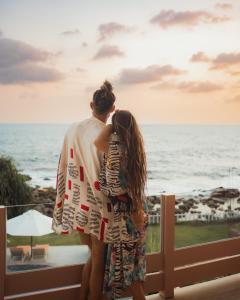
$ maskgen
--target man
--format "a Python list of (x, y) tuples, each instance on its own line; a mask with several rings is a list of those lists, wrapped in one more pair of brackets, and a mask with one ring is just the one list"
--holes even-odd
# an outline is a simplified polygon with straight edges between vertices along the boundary
[(92, 102), (90, 104), (92, 111), (92, 117), (79, 123), (74, 123), (66, 132), (61, 153), (59, 160), (57, 176), (57, 195), (54, 208), (52, 228), (57, 234), (68, 234), (75, 230), (79, 231), (81, 243), (88, 245), (91, 251), (90, 257), (83, 270), (80, 298), (82, 300), (88, 299), (93, 300), (101, 299), (102, 283), (104, 271), (104, 242), (110, 241), (110, 221), (113, 213), (111, 203), (100, 190), (98, 178), (100, 170), (102, 155), (94, 145), (94, 141), (105, 126), (110, 113), (114, 111), (115, 96), (112, 91), (112, 85), (106, 80), (101, 88), (95, 91)]

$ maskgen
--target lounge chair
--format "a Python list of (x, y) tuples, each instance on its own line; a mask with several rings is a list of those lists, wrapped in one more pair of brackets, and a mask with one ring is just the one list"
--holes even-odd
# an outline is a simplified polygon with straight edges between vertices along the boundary
[(32, 258), (35, 259), (44, 259), (46, 254), (45, 248), (35, 247), (33, 247), (32, 250)]
[(11, 259), (15, 261), (19, 261), (23, 262), (25, 257), (25, 256), (24, 252), (22, 248), (12, 247), (10, 247)]
[(37, 244), (36, 243), (35, 248), (44, 248), (45, 249), (45, 253), (47, 256), (48, 252), (49, 244)]

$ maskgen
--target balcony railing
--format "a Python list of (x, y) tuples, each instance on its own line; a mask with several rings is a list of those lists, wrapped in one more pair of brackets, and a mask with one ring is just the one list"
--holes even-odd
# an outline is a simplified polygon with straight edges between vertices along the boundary
[[(160, 292), (166, 298), (170, 298), (174, 297), (174, 287), (181, 287), (208, 280), (237, 273), (240, 273), (240, 238), (236, 237), (208, 243), (185, 247), (175, 249), (175, 195), (161, 195), (161, 209), (160, 224), (161, 228), (160, 245), (160, 253), (147, 254), (147, 275), (144, 287), (146, 294)], [(0, 300), (14, 299), (23, 300), (59, 300), (63, 299), (74, 300), (79, 299), (79, 293), (81, 286), (81, 277), (83, 265), (74, 265), (11, 273), (6, 273), (6, 208), (2, 206), (0, 209)]]

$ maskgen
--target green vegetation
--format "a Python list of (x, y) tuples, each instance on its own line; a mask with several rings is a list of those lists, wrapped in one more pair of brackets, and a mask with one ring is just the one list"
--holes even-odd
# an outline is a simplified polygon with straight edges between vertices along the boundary
[[(27, 185), (26, 181), (30, 179), (29, 176), (20, 174), (16, 168), (13, 159), (9, 157), (0, 156), (0, 205), (10, 206), (11, 205), (19, 205), (31, 203), (32, 199), (32, 195), (31, 188)], [(7, 210), (8, 218), (11, 218), (23, 213), (26, 208), (24, 207), (15, 207)]]
[[(229, 231), (227, 223), (222, 223), (220, 224), (214, 224), (188, 225), (186, 224), (176, 225), (175, 230), (175, 234), (176, 238), (175, 243), (176, 248), (195, 244), (211, 242), (216, 240), (228, 238), (228, 233)], [(80, 241), (78, 232), (74, 232), (70, 235), (57, 235), (54, 233), (47, 235), (33, 238), (33, 245), (38, 244), (62, 245), (74, 245), (79, 244)], [(152, 225), (148, 227), (147, 242), (147, 252), (158, 252), (160, 249), (160, 225)], [(9, 241), (8, 246), (23, 245), (28, 245), (30, 242), (30, 237), (24, 237), (10, 236), (9, 234), (8, 239)]]
[[(175, 247), (177, 248), (196, 244), (205, 243), (217, 240), (228, 238), (229, 228), (227, 223), (214, 223), (212, 224), (177, 224), (175, 227)], [(147, 238), (147, 252), (158, 252), (160, 249), (160, 225), (153, 225), (149, 226)]]

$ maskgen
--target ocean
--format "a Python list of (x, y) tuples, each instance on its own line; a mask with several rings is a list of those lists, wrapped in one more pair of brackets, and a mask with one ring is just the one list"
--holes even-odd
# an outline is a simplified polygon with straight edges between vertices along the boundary
[[(207, 191), (220, 186), (240, 188), (240, 125), (171, 125), (154, 124), (150, 125), (140, 125), (144, 139), (148, 165), (148, 181), (146, 193), (149, 195), (158, 195), (162, 193), (177, 194), (192, 194)], [(70, 124), (2, 124), (0, 126), (0, 155), (7, 155), (12, 157), (16, 164), (18, 170), (22, 173), (30, 175), (32, 180), (28, 182), (31, 186), (47, 187), (56, 185), (56, 178), (57, 166), (64, 135)]]

